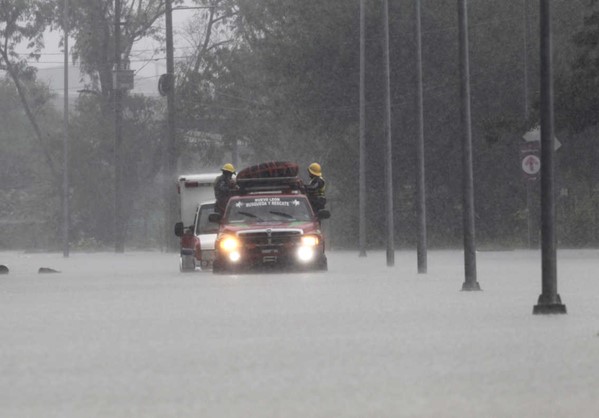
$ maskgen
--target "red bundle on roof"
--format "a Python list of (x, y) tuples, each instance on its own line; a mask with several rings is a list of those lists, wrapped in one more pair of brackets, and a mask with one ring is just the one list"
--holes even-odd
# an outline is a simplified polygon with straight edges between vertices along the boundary
[(296, 177), (300, 168), (297, 163), (284, 161), (272, 161), (270, 162), (266, 162), (254, 165), (243, 169), (237, 173), (237, 179), (264, 178), (289, 177)]

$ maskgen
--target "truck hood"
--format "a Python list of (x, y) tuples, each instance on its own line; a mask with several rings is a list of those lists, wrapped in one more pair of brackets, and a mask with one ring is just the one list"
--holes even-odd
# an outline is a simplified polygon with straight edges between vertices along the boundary
[(224, 234), (236, 234), (242, 231), (246, 231), (270, 229), (274, 231), (281, 229), (299, 229), (305, 234), (313, 233), (320, 234), (321, 232), (317, 223), (300, 221), (297, 222), (267, 222), (247, 224), (237, 224), (233, 225), (229, 224), (223, 226), (220, 232)]

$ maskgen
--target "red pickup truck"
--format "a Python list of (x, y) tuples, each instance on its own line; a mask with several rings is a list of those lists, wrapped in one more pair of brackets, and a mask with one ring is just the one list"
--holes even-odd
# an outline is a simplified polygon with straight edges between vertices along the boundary
[(321, 228), (321, 220), (329, 218), (331, 214), (326, 210), (321, 210), (315, 213), (303, 192), (301, 180), (297, 177), (253, 178), (244, 179), (241, 171), (236, 179), (241, 190), (239, 194), (231, 197), (223, 215), (214, 213), (209, 216), (210, 221), (219, 223), (219, 229), (215, 245), (213, 272), (219, 273), (247, 271), (255, 268), (278, 267), (285, 269), (314, 270), (327, 270), (327, 260), (325, 252), (325, 243)]

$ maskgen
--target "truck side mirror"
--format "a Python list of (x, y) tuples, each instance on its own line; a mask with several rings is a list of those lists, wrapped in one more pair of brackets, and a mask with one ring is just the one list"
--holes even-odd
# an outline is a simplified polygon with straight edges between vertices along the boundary
[(220, 214), (216, 213), (211, 213), (208, 218), (209, 222), (216, 223), (220, 223), (222, 217)]
[(322, 220), (325, 219), (329, 219), (330, 217), (330, 213), (329, 211), (325, 209), (322, 209), (318, 211), (317, 214), (318, 219)]
[(174, 232), (177, 237), (181, 237), (184, 233), (184, 227), (183, 222), (178, 222), (175, 224), (174, 231)]

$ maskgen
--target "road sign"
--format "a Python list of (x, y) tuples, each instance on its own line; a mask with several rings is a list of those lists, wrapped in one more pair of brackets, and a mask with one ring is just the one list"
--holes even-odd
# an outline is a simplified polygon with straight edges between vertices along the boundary
[(522, 168), (525, 174), (532, 175), (537, 175), (540, 170), (540, 166), (541, 162), (539, 157), (535, 155), (530, 154), (525, 156), (522, 160)]
[(538, 126), (523, 134), (523, 139), (527, 142), (533, 142), (540, 141), (540, 127)]
[[(540, 126), (538, 126), (523, 134), (523, 138), (527, 143), (536, 142), (540, 142), (541, 138), (541, 135)], [(561, 146), (562, 145), (560, 141), (554, 136), (554, 150), (558, 150)]]
[(522, 170), (524, 174), (525, 179), (529, 181), (534, 181), (538, 178), (540, 170), (541, 165), (540, 154), (540, 142), (529, 142), (522, 144), (520, 151), (521, 164)]

